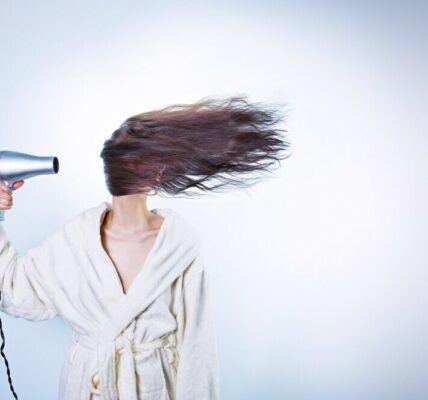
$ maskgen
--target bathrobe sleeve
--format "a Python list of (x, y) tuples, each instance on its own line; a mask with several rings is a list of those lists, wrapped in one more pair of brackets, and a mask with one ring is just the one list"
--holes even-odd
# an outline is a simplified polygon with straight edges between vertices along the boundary
[(203, 267), (203, 263), (199, 255), (192, 263), (183, 281), (182, 300), (182, 314), (179, 319), (178, 334), (178, 347), (179, 359), (177, 371), (176, 400), (219, 400), (219, 370), (215, 329), (211, 306), (211, 293), (209, 289), (209, 277), (207, 271)]
[(45, 240), (38, 246), (31, 249), (24, 255), (20, 256), (10, 242), (5, 231), (2, 223), (0, 223), (0, 309), (13, 317), (19, 317), (33, 321), (50, 319), (58, 314), (55, 310), (43, 285), (43, 269), (48, 267), (51, 256), (49, 249), (50, 248), (53, 235)]

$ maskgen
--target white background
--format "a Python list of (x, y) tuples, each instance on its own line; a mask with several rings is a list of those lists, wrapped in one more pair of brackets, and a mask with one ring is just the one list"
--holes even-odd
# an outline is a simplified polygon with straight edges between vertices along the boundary
[[(206, 96), (247, 95), (251, 101), (280, 102), (288, 115), (286, 127), (293, 154), (272, 177), (252, 189), (204, 199), (149, 198), (149, 207), (172, 207), (183, 213), (203, 235), (206, 266), (211, 273), (221, 366), (222, 400), (387, 400), (420, 400), (428, 398), (427, 369), (428, 358), (427, 277), (427, 111), (427, 7), (420, 2), (310, 2), (96, 1), (1, 1), (0, 34), (0, 148), (40, 155), (57, 155), (60, 160), (60, 175), (33, 178), (15, 196), (14, 209), (8, 213), (4, 225), (14, 246), (23, 253), (76, 214), (110, 198), (104, 184), (100, 153), (103, 142), (130, 115), (179, 102), (192, 102)], [(7, 341), (6, 350), (20, 399), (55, 399), (60, 368), (70, 339), (70, 330), (58, 319), (38, 324), (3, 316)], [(9, 399), (5, 370), (0, 366), (0, 398)]]

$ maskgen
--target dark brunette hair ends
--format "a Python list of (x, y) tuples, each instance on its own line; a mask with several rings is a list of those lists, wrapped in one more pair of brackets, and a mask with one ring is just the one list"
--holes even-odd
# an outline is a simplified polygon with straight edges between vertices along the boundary
[(250, 103), (243, 95), (224, 99), (205, 98), (192, 104), (177, 104), (129, 117), (105, 142), (100, 155), (104, 162), (104, 170), (107, 187), (111, 195), (118, 196), (138, 193), (180, 195), (194, 195), (252, 186), (267, 172), (280, 165), (280, 161), (290, 156), (286, 151), (290, 147), (284, 136), (286, 131), (278, 126), (285, 117), (277, 108), (258, 103)]

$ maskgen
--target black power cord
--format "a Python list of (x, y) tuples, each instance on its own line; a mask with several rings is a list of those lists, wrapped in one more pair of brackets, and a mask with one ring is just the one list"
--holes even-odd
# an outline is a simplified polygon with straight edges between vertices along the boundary
[[(5, 336), (3, 330), (1, 318), (0, 319), (0, 334), (2, 341), (2, 343), (0, 347), (0, 354), (4, 361), (6, 367), (8, 379), (9, 386), (12, 393), (15, 399), (19, 399), (14, 389), (12, 381), (11, 374), (9, 366), (9, 363), (6, 356), (4, 352), (5, 342)], [(1, 299), (1, 291), (0, 293), (0, 301)]]

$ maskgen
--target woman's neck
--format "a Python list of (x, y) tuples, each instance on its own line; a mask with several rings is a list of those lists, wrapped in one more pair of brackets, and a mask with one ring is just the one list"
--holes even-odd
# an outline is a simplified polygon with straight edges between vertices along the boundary
[(103, 229), (107, 229), (110, 233), (133, 234), (151, 229), (153, 229), (153, 221), (155, 216), (150, 211), (147, 206), (147, 195), (143, 194), (134, 194), (136, 195), (114, 196), (112, 198), (112, 205), (111, 210), (108, 211), (103, 222)]

